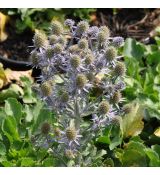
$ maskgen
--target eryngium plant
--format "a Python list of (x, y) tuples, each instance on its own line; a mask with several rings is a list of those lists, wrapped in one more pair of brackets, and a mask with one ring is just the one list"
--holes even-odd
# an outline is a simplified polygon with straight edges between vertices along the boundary
[[(123, 45), (124, 41), (122, 37), (110, 37), (110, 30), (105, 26), (98, 27), (94, 26), (90, 27), (86, 21), (80, 21), (76, 26), (74, 20), (67, 19), (63, 25), (57, 21), (53, 21), (50, 28), (50, 33), (47, 37), (45, 33), (38, 31), (36, 32), (33, 40), (35, 49), (31, 53), (32, 64), (41, 68), (42, 72), (40, 88), (39, 93), (42, 99), (46, 102), (48, 107), (56, 113), (56, 117), (57, 123), (50, 126), (50, 124), (44, 123), (41, 128), (41, 132), (44, 137), (43, 138), (41, 145), (47, 147), (52, 154), (60, 159), (62, 165), (58, 166), (102, 166), (101, 157), (96, 158), (97, 152), (96, 148), (94, 146), (93, 141), (101, 135), (104, 128), (116, 121), (118, 124), (119, 117), (123, 111), (119, 105), (122, 101), (121, 91), (125, 86), (123, 79), (126, 69), (124, 63), (120, 61), (121, 56), (118, 55), (117, 48)], [(85, 120), (86, 116), (90, 116), (90, 122)], [(36, 145), (40, 144), (40, 140), (38, 140)], [(62, 81), (57, 81), (57, 77), (61, 80)], [(104, 151), (100, 153), (103, 155)]]

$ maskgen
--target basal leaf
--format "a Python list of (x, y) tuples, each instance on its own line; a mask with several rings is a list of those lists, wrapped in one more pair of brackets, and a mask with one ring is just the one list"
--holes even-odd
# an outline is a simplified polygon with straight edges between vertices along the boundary
[(124, 56), (129, 57), (131, 57), (138, 58), (138, 59), (142, 57), (144, 53), (144, 49), (138, 42), (137, 43), (135, 39), (127, 38), (129, 39), (126, 39), (123, 52)]
[(10, 116), (8, 117), (6, 117), (3, 122), (2, 125), (2, 130), (7, 137), (9, 137), (10, 141), (14, 140), (12, 139), (16, 140), (20, 140), (20, 139), (17, 128), (16, 119), (14, 117)]
[(5, 102), (5, 111), (8, 116), (11, 116), (15, 118), (17, 123), (18, 125), (22, 116), (22, 107), (21, 103), (18, 102), (17, 99), (13, 98), (8, 98)]
[(146, 148), (145, 151), (146, 155), (149, 157), (150, 161), (149, 165), (153, 167), (159, 167), (160, 165), (160, 159), (158, 154), (153, 150), (149, 148)]
[(133, 149), (126, 149), (128, 150), (124, 151), (124, 153), (122, 157), (122, 162), (123, 166), (132, 167), (145, 167), (147, 166), (146, 157), (144, 154), (137, 150)]
[(6, 154), (6, 150), (5, 146), (1, 141), (0, 144), (0, 155), (2, 156)]

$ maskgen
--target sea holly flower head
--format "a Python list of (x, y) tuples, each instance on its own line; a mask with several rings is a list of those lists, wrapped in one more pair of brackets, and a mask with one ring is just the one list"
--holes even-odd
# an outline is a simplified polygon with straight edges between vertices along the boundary
[[(123, 100), (121, 91), (125, 88), (124, 78), (126, 70), (125, 64), (121, 61), (119, 53), (116, 49), (123, 45), (124, 39), (121, 37), (112, 37), (111, 32), (107, 26), (103, 26), (99, 27), (95, 26), (90, 26), (87, 21), (81, 21), (77, 24), (71, 19), (66, 19), (63, 25), (57, 21), (52, 21), (48, 37), (43, 31), (37, 31), (33, 39), (34, 49), (31, 53), (31, 59), (33, 66), (39, 67), (42, 73), (40, 78), (41, 82), (39, 88), (39, 96), (45, 101), (48, 108), (52, 110), (55, 115), (54, 120), (53, 129), (49, 128), (48, 124), (44, 123), (41, 129), (41, 133), (45, 139), (41, 139), (41, 145), (47, 145), (52, 151), (53, 155), (58, 155), (65, 160), (71, 159), (75, 161), (74, 165), (79, 166), (83, 165), (83, 153), (87, 148), (88, 143), (92, 143), (93, 139), (100, 136), (108, 125), (119, 122), (118, 116), (120, 116), (131, 111), (128, 105), (123, 108), (122, 103)], [(92, 119), (86, 122), (84, 120), (86, 116), (92, 116)]]

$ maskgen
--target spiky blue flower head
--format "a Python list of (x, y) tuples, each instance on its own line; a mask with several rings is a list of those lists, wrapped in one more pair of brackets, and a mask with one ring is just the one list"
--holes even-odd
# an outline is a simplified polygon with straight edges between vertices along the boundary
[(37, 51), (33, 51), (31, 54), (31, 60), (33, 65), (38, 65), (39, 61), (39, 56)]
[(104, 32), (106, 36), (107, 39), (110, 35), (110, 31), (108, 27), (106, 26), (101, 26), (99, 30), (101, 31), (99, 32)]
[(77, 87), (81, 89), (82, 88), (86, 85), (87, 81), (87, 79), (85, 75), (83, 74), (78, 74), (76, 78), (76, 83)]
[(115, 67), (114, 69), (114, 73), (116, 76), (120, 76), (120, 77), (125, 75), (126, 69), (126, 67), (124, 63), (120, 62), (118, 62)]
[(75, 21), (71, 19), (66, 19), (64, 23), (66, 26), (72, 27), (75, 23)]
[(34, 36), (33, 43), (34, 41), (34, 46), (37, 48), (46, 47), (48, 44), (48, 40), (46, 34), (42, 31), (37, 30)]
[(77, 26), (77, 30), (76, 31), (77, 35), (81, 35), (89, 29), (89, 25), (87, 21), (80, 21)]
[(124, 43), (124, 38), (119, 36), (118, 37), (114, 37), (112, 43), (114, 47), (121, 47)]
[(63, 28), (62, 24), (58, 21), (52, 21), (51, 24), (51, 28), (52, 34), (56, 35), (60, 36), (59, 35), (63, 33)]
[(90, 64), (94, 61), (94, 57), (93, 54), (87, 54), (85, 58), (85, 64), (89, 65)]
[(94, 37), (96, 37), (99, 31), (99, 28), (97, 26), (93, 26), (89, 28), (87, 33), (91, 36)]
[(104, 114), (108, 113), (110, 108), (110, 104), (106, 101), (102, 101), (99, 105), (99, 106), (98, 110), (100, 114)]
[(71, 67), (77, 69), (75, 68), (79, 67), (80, 63), (81, 65), (81, 60), (79, 56), (77, 55), (73, 55), (70, 60)]
[(50, 82), (48, 81), (46, 81), (42, 83), (41, 86), (41, 90), (44, 96), (50, 96), (52, 92), (52, 87)]
[(111, 102), (116, 104), (120, 102), (118, 101), (120, 101), (122, 96), (120, 92), (121, 91), (118, 91), (114, 92), (113, 96), (111, 98)]
[(78, 46), (81, 50), (82, 49), (88, 49), (88, 40), (86, 38), (84, 38), (80, 40), (79, 39)]
[(54, 53), (59, 54), (63, 51), (63, 46), (60, 44), (58, 43), (54, 45), (53, 49)]
[(104, 31), (100, 31), (98, 34), (97, 39), (100, 44), (105, 43), (105, 42), (107, 38), (106, 33)]
[(49, 38), (50, 44), (52, 45), (57, 43), (58, 37), (57, 35), (51, 35)]
[(112, 46), (111, 46), (107, 48), (104, 55), (106, 59), (106, 60), (111, 61), (115, 60), (115, 59), (117, 55), (117, 50)]
[(46, 50), (46, 57), (50, 59), (51, 58), (54, 56), (54, 51), (53, 47), (48, 47)]
[(66, 37), (61, 35), (58, 39), (57, 42), (63, 46), (66, 46), (67, 42), (67, 41)]

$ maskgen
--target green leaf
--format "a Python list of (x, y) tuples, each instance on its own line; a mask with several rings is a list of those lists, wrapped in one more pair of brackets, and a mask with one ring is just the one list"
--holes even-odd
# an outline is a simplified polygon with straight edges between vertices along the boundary
[(135, 39), (128, 38), (128, 40), (127, 38), (124, 45), (124, 49), (123, 52), (124, 56), (128, 57), (141, 58), (143, 56), (144, 52), (144, 49), (138, 42), (137, 43)]
[(106, 158), (108, 159), (105, 159), (103, 163), (105, 167), (114, 167), (114, 161), (110, 158)]
[(13, 167), (13, 164), (9, 161), (2, 161), (1, 164), (5, 167)]
[(26, 122), (31, 122), (33, 119), (33, 110), (30, 106), (26, 105), (25, 106), (23, 111), (24, 111), (26, 115), (25, 118)]
[(132, 106), (133, 109), (132, 112), (122, 117), (122, 120), (120, 124), (122, 133), (123, 133), (123, 137), (125, 138), (131, 136), (135, 136), (141, 133), (144, 126), (144, 124), (142, 120), (144, 116), (143, 111), (143, 107), (142, 107), (137, 103), (133, 103)]
[(145, 155), (145, 150), (144, 152), (145, 146), (144, 147), (143, 143), (132, 141), (131, 141), (126, 145), (126, 149), (132, 149), (140, 151), (141, 153)]
[(36, 103), (37, 101), (36, 97), (31, 88), (33, 82), (29, 78), (24, 76), (25, 77), (22, 77), (20, 78), (24, 87), (24, 91), (23, 100), (24, 103)]
[(110, 138), (107, 136), (102, 136), (98, 138), (98, 142), (108, 144), (110, 144)]
[(111, 142), (109, 146), (110, 150), (112, 150), (116, 147), (122, 143), (122, 139), (119, 135), (115, 137), (111, 140)]
[(147, 165), (146, 158), (144, 154), (137, 150), (131, 149), (126, 149), (128, 150), (124, 151), (124, 153), (122, 157), (122, 162), (123, 166), (132, 167), (146, 167)]
[(52, 119), (52, 114), (50, 110), (48, 109), (41, 109), (40, 112), (37, 117), (34, 118), (34, 126), (33, 124), (32, 130), (33, 132), (37, 130), (41, 125), (42, 123), (46, 121), (49, 122), (50, 121), (51, 123)]
[(2, 156), (6, 154), (6, 150), (5, 146), (1, 141), (0, 144), (0, 155)]
[(159, 156), (160, 159), (160, 145), (152, 145), (152, 147), (151, 147)]
[(23, 92), (22, 88), (15, 84), (11, 84), (11, 86), (7, 89), (1, 91), (0, 96), (0, 103), (4, 102), (4, 100), (5, 100), (12, 97), (13, 98), (19, 99), (23, 93)]
[(54, 158), (48, 157), (50, 158), (46, 158), (43, 162), (43, 166), (46, 167), (53, 167), (55, 165), (55, 161)]
[(99, 150), (96, 154), (95, 159), (103, 158), (101, 157), (107, 154), (107, 151), (105, 150)]
[(160, 161), (159, 156), (154, 150), (147, 148), (146, 147), (145, 152), (149, 158), (150, 160), (150, 166), (155, 167), (159, 167), (160, 165)]
[(18, 102), (17, 99), (13, 98), (10, 98), (6, 100), (5, 103), (5, 111), (8, 116), (11, 116), (15, 118), (17, 122), (18, 125), (22, 116), (22, 107), (21, 103)]
[(14, 117), (11, 116), (7, 117), (6, 116), (6, 120), (5, 118), (2, 124), (2, 130), (7, 137), (9, 138), (10, 142), (12, 142), (14, 140), (20, 140), (19, 134), (18, 133), (16, 121)]
[(21, 167), (31, 167), (35, 165), (35, 163), (33, 159), (34, 158), (27, 157), (26, 158), (22, 158), (21, 161)]
[(157, 52), (153, 52), (147, 56), (147, 64), (154, 65), (158, 65), (156, 64), (160, 63), (160, 51), (155, 51)]
[(110, 136), (111, 134), (112, 126), (110, 126), (106, 128), (104, 132), (104, 135), (98, 138), (98, 142), (108, 144), (110, 144)]

